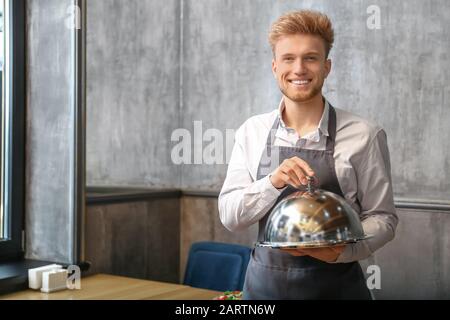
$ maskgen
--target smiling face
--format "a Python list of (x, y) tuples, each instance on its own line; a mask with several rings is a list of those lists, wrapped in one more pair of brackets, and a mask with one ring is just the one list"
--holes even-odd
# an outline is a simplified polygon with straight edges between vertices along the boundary
[(319, 36), (307, 34), (296, 34), (282, 37), (276, 44), (274, 52), (275, 56), (272, 62), (272, 69), (281, 90), (285, 97), (295, 102), (305, 102), (310, 100), (321, 93), (324, 81), (331, 69), (331, 62), (326, 56), (325, 44)]

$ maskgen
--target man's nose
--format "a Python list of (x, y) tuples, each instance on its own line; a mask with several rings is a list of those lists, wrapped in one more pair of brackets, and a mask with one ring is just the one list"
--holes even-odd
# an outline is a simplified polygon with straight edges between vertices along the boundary
[(296, 60), (294, 64), (294, 68), (293, 72), (297, 74), (304, 74), (306, 71), (306, 66), (303, 60), (303, 59), (299, 58), (301, 59), (296, 59)]

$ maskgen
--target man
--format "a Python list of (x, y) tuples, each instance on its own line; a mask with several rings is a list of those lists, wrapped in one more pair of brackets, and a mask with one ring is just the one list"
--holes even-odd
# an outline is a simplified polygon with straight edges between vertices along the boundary
[[(225, 181), (219, 197), (219, 208), (220, 218), (225, 227), (232, 231), (242, 230), (259, 221), (259, 240), (262, 240), (264, 228), (271, 210), (286, 194), (286, 190), (307, 184), (307, 176), (315, 177), (319, 187), (340, 195), (359, 213), (365, 233), (373, 237), (354, 244), (337, 247), (283, 250), (258, 247), (253, 250), (246, 276), (244, 291), (244, 299), (371, 299), (358, 260), (364, 259), (393, 239), (398, 220), (395, 211), (390, 171), (390, 163), (386, 135), (383, 129), (353, 114), (331, 106), (321, 93), (323, 84), (331, 69), (331, 60), (327, 58), (334, 42), (334, 34), (331, 23), (327, 16), (318, 12), (302, 10), (282, 15), (271, 27), (269, 38), (273, 53), (272, 70), (283, 96), (277, 110), (250, 118), (238, 129)], [(266, 157), (272, 155), (268, 162)]]

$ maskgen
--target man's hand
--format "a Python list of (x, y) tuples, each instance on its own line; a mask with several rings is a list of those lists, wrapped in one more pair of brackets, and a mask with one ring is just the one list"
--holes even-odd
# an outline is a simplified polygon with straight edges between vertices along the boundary
[(319, 248), (305, 248), (297, 249), (299, 248), (293, 249), (282, 249), (283, 251), (288, 253), (294, 256), (302, 256), (307, 255), (317, 259), (328, 263), (335, 262), (339, 256), (345, 249), (345, 245), (340, 245), (338, 246), (327, 247)]
[(274, 187), (279, 189), (284, 188), (287, 184), (291, 185), (295, 187), (299, 187), (302, 185), (307, 185), (308, 181), (306, 177), (309, 176), (314, 176), (314, 172), (308, 164), (303, 160), (296, 156), (289, 159), (284, 160), (280, 166), (271, 174), (270, 179), (271, 182)]

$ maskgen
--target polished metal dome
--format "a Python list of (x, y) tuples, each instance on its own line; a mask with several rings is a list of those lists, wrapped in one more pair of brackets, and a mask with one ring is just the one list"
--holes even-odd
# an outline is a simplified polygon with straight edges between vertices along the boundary
[(362, 225), (357, 212), (341, 197), (335, 194), (321, 189), (313, 190), (309, 184), (308, 190), (295, 192), (280, 201), (271, 212), (266, 225), (264, 237), (264, 241), (256, 244), (259, 246), (278, 248), (325, 247), (335, 245), (351, 243), (367, 238), (363, 230)]

